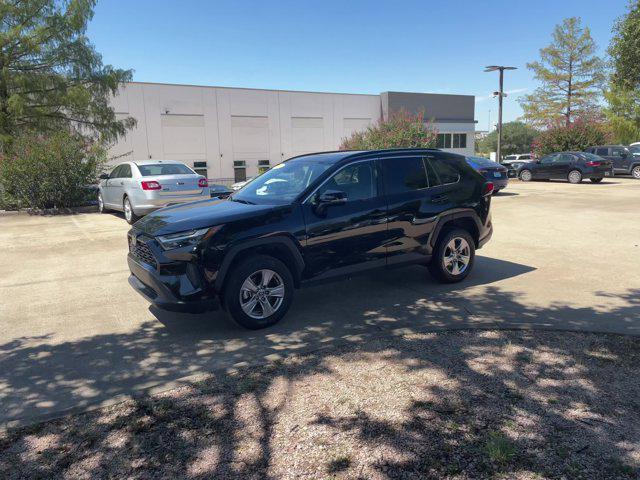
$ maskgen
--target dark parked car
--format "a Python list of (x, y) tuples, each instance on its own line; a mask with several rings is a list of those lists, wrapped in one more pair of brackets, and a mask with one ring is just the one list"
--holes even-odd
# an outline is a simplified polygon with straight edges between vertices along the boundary
[(539, 180), (547, 180), (556, 179), (567, 180), (571, 183), (578, 183), (587, 178), (596, 183), (600, 182), (606, 176), (612, 176), (612, 166), (610, 161), (590, 153), (582, 152), (560, 152), (544, 156), (539, 160), (522, 165), (518, 170), (518, 176), (522, 181)]
[(275, 166), (226, 200), (207, 200), (165, 208), (143, 218), (128, 232), (130, 284), (147, 299), (163, 309), (205, 310), (215, 308), (220, 301), (238, 323), (252, 330), (272, 325), (285, 315), (293, 299), (294, 289), (313, 282), (342, 277), (376, 268), (425, 263), (437, 280), (456, 283), (466, 277), (474, 266), (475, 251), (490, 239), (492, 232), (490, 208), (493, 185), (467, 164), (463, 156), (430, 149), (400, 149), (379, 151), (321, 153), (295, 157)]
[(627, 174), (632, 175), (635, 179), (640, 179), (640, 155), (635, 154), (636, 149), (633, 147), (628, 147), (620, 145), (607, 145), (605, 146), (597, 146), (586, 149), (587, 152), (595, 154), (612, 162), (613, 166), (613, 170), (615, 174)]
[(211, 198), (219, 198), (223, 199), (229, 197), (233, 192), (233, 190), (225, 185), (212, 183), (209, 180), (209, 184), (210, 194)]
[(470, 156), (466, 157), (467, 163), (484, 176), (489, 181), (493, 182), (494, 186), (494, 194), (508, 186), (508, 171), (507, 167), (488, 159), (481, 157)]

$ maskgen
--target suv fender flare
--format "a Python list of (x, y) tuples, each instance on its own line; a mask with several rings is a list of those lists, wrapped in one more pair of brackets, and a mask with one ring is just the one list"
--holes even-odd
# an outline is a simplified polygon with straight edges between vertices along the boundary
[(303, 257), (299, 249), (291, 238), (284, 236), (274, 236), (276, 237), (262, 238), (243, 241), (231, 247), (225, 255), (218, 272), (214, 285), (216, 291), (221, 291), (226, 277), (233, 262), (240, 253), (248, 249), (264, 246), (276, 245), (283, 246), (291, 253), (294, 263), (296, 271), (292, 272), (295, 279), (300, 279), (303, 269), (304, 271), (305, 263)]
[[(464, 209), (454, 212), (445, 214), (438, 218), (436, 225), (429, 240), (429, 244), (431, 252), (432, 253), (436, 246), (436, 241), (446, 223), (453, 220), (464, 219), (469, 219), (475, 223), (478, 232), (482, 232), (482, 223), (477, 213), (471, 209)], [(476, 248), (480, 242), (480, 239), (476, 237)], [(473, 236), (473, 232), (469, 232), (472, 236)]]

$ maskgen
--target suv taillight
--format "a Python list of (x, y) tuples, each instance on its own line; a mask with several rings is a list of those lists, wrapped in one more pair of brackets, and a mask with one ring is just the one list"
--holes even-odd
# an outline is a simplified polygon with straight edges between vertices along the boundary
[(156, 181), (142, 181), (141, 184), (143, 190), (159, 190), (161, 189), (161, 185)]
[(486, 182), (483, 189), (483, 196), (488, 196), (492, 195), (494, 190), (494, 186), (493, 182)]
[(597, 167), (602, 165), (603, 164), (599, 161), (587, 161), (585, 164), (590, 167)]
[(200, 180), (199, 178), (198, 184), (199, 188), (204, 188), (208, 187), (208, 183), (207, 179), (203, 178), (201, 178)]

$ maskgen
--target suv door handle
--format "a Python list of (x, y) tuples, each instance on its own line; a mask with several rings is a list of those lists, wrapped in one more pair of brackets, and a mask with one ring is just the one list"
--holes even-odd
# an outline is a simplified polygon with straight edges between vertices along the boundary
[(431, 202), (434, 203), (444, 203), (448, 201), (448, 199), (449, 199), (447, 194), (442, 194), (438, 195), (435, 195), (431, 197)]
[(121, 180), (120, 185), (124, 185), (124, 181), (122, 181)]

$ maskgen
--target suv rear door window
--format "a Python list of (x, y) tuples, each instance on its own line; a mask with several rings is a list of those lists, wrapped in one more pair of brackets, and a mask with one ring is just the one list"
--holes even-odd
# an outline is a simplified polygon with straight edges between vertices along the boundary
[(608, 148), (604, 147), (605, 148), (597, 148), (595, 154), (601, 156), (607, 156), (608, 154)]
[(388, 195), (407, 192), (429, 187), (424, 162), (422, 157), (401, 157), (399, 158), (388, 158), (383, 160), (384, 170), (384, 181), (387, 193)]
[(460, 176), (458, 171), (455, 167), (444, 160), (433, 158), (429, 158), (427, 162), (429, 174), (429, 182), (431, 186), (449, 184), (458, 182)]

